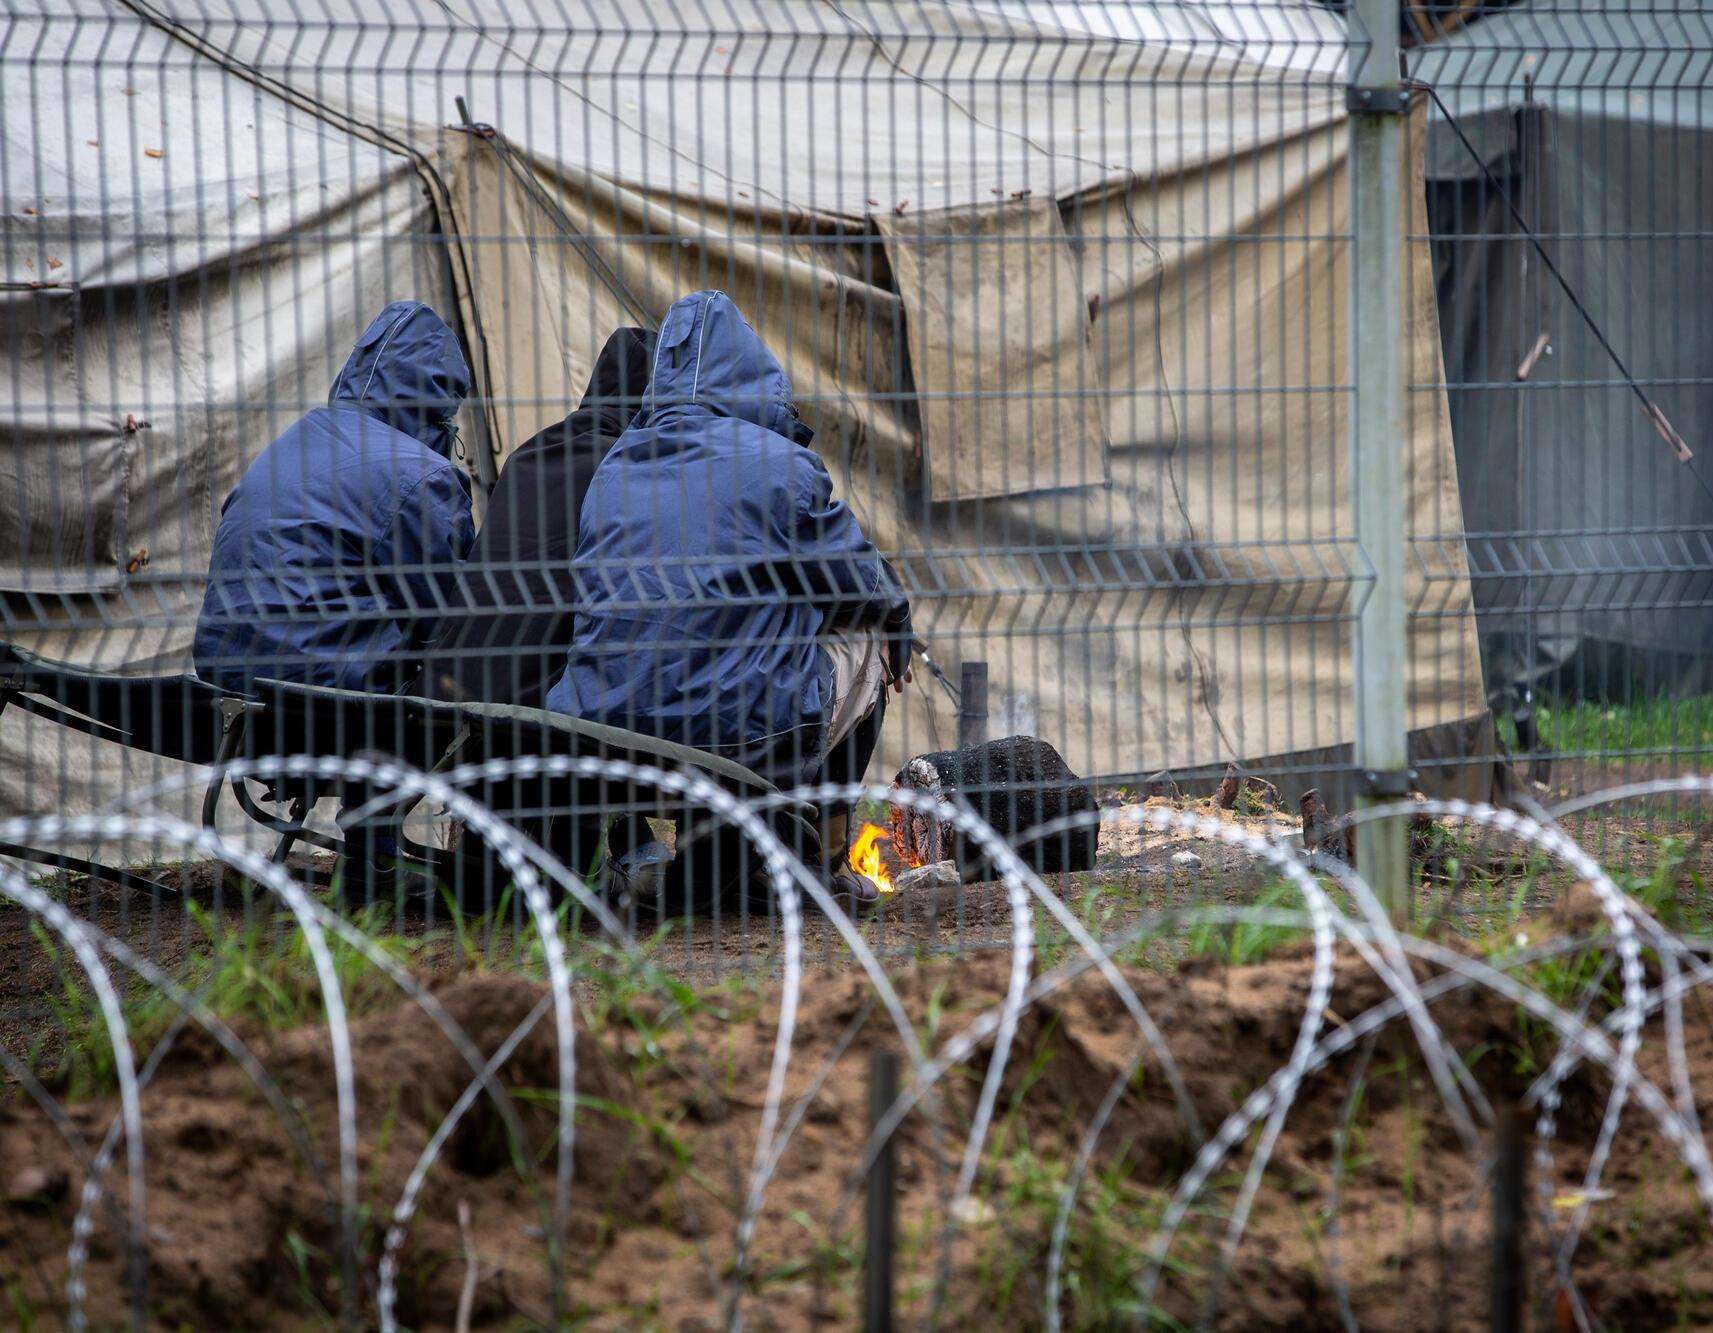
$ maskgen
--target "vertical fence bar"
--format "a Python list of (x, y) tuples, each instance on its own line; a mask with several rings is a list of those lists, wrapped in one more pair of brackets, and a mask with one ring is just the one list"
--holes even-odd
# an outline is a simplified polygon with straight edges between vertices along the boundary
[[(864, 1315), (864, 1333), (890, 1333), (893, 1327), (894, 1260), (896, 1199), (893, 1137), (889, 1137), (877, 1154), (867, 1180)], [(898, 1078), (897, 1053), (879, 1048), (871, 1055), (869, 1091), (869, 1127), (871, 1134), (896, 1099)]]
[[(1354, 0), (1349, 53), (1351, 235), (1351, 362), (1353, 394), (1350, 442), (1355, 535), (1373, 571), (1373, 584), (1359, 604), (1354, 636), (1355, 751), (1359, 805), (1375, 804), (1381, 785), (1365, 775), (1398, 775), (1407, 767), (1404, 562), (1405, 554), (1403, 335), (1402, 156), (1404, 130), (1398, 58), (1398, 9), (1390, 0)], [(1404, 822), (1393, 819), (1357, 825), (1356, 863), (1396, 920), (1408, 916), (1410, 902)]]

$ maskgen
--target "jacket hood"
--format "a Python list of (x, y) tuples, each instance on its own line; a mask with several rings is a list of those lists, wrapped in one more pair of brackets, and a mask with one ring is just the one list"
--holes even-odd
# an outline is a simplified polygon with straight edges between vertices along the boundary
[(329, 394), (329, 406), (355, 407), (450, 458), (454, 436), (453, 420), (471, 389), (471, 374), (452, 329), (428, 305), (413, 300), (390, 303), (360, 336)]
[(610, 336), (598, 356), (578, 411), (589, 413), (589, 425), (603, 434), (617, 436), (642, 408), (649, 380), (653, 338), (642, 328), (621, 327)]
[(727, 294), (716, 291), (700, 291), (680, 299), (670, 308), (657, 336), (650, 384), (643, 413), (650, 418), (675, 409), (695, 407), (754, 423), (806, 446), (813, 432), (796, 414), (789, 380), (779, 364)]

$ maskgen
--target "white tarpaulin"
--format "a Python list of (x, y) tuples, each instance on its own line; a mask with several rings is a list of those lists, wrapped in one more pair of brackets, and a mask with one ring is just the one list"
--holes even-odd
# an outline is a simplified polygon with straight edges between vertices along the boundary
[[(303, 411), (322, 402), (358, 331), (388, 299), (413, 295), (448, 308), (451, 288), (427, 199), (408, 161), (338, 131), (190, 53), (167, 35), (128, 23), (122, 49), (102, 44), (103, 23), (43, 23), (33, 41), (14, 33), (0, 66), (4, 201), (0, 211), (0, 334), (7, 371), (0, 388), (8, 445), (0, 454), (0, 591), (6, 610), (5, 638), (55, 658), (144, 673), (184, 671), (219, 505), (257, 450)], [(82, 811), (148, 784), (184, 775), (176, 766), (10, 710), (0, 716), (0, 808), (10, 812)]]

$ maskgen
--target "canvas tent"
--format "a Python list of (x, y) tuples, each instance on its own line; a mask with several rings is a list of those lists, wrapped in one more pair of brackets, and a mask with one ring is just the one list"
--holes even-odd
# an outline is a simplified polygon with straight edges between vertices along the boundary
[[(1561, 685), (1599, 693), (1650, 687), (1699, 692), (1713, 687), (1713, 498), (1656, 432), (1609, 355), (1525, 239), (1501, 196), (1509, 196), (1645, 391), (1702, 456), (1713, 421), (1713, 266), (1707, 262), (1707, 221), (1713, 211), (1713, 22), (1704, 9), (1675, 2), (1636, 8), (1609, 0), (1529, 0), (1419, 52), (1412, 72), (1438, 90), (1470, 145), (1437, 113), (1429, 129), (1426, 175), (1450, 401), (1476, 596), (1491, 680), (1497, 686), (1532, 683), (1556, 668)], [(1517, 374), (1542, 336), (1547, 340), (1522, 381)]]
[[(778, 0), (687, 16), (668, 5), (580, 3), (561, 21), (483, 27), (464, 2), (392, 7), (386, 22), (333, 5), (304, 20), (271, 0), (234, 1), (175, 16), (152, 4), (93, 9), (84, 22), (16, 19), (4, 55), (4, 324), (25, 368), (0, 393), (20, 447), (1, 465), (0, 544), (8, 548), (8, 634), (53, 655), (156, 670), (184, 661), (212, 527), (226, 487), (274, 430), (322, 395), (354, 333), (386, 298), (417, 295), (457, 318), (479, 381), (463, 434), (479, 477), (565, 406), (612, 326), (649, 319), (699, 285), (728, 289), (786, 365), (836, 484), (917, 593), (919, 626), (944, 662), (989, 662), (994, 727), (1048, 735), (1080, 772), (1119, 774), (1291, 757), (1318, 763), (1351, 741), (1348, 610), (1364, 583), (1348, 512), (1346, 152), (1342, 21), (1312, 6), (1262, 5), (1212, 19), (1180, 6), (957, 3), (818, 5)], [(1413, 393), (1405, 429), (1413, 554), (1411, 714), (1425, 757), (1477, 753), (1486, 727), (1443, 396)], [(113, 795), (121, 762), (91, 741), (69, 762), (64, 741), (10, 716), (0, 719), (0, 797), (7, 809), (77, 808)], [(956, 719), (926, 688), (889, 715), (878, 772), (952, 739)], [(1409, 381), (1437, 382), (1439, 349), (1426, 247), (1410, 245)], [(1481, 771), (1448, 766), (1432, 781), (1484, 793)]]
[[(0, 398), (8, 444), (0, 452), (0, 593), (6, 639), (65, 660), (142, 673), (188, 670), (190, 637), (221, 501), (261, 444), (326, 394), (357, 331), (391, 297), (417, 296), (448, 309), (453, 299), (445, 254), (411, 240), (434, 230), (434, 212), (409, 161), (331, 126), (204, 60), (167, 33), (102, 6), (1, 22), (9, 38), (0, 52), (0, 332), (7, 374)], [(0, 808), (9, 813), (80, 813), (184, 774), (175, 766), (8, 709), (0, 719)]]

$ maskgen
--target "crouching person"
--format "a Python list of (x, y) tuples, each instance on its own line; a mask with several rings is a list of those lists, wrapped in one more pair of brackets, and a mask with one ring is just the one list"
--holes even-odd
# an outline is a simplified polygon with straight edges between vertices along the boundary
[(303, 415), (257, 456), (223, 504), (193, 648), (198, 675), (224, 688), (243, 693), (263, 678), (379, 693), (411, 687), (474, 534), (466, 476), (451, 462), (456, 416), (469, 391), (472, 377), (452, 329), (427, 305), (411, 301), (389, 304), (361, 335), (330, 391), (328, 403)]
[[(597, 469), (582, 511), (575, 567), (581, 597), (565, 671), (547, 695), (548, 707), (585, 719), (643, 732), (732, 758), (784, 789), (820, 781), (859, 781), (878, 737), (886, 684), (908, 680), (909, 607), (896, 578), (832, 490), (827, 470), (808, 446), (813, 434), (797, 415), (786, 374), (727, 295), (701, 291), (674, 303), (659, 331), (643, 410)], [(841, 871), (848, 846), (848, 808), (824, 812), (825, 849), (829, 870)], [(860, 899), (871, 894), (864, 881), (835, 873), (839, 886)]]
[[(489, 496), (484, 520), (466, 561), (462, 603), (444, 621), (426, 691), (443, 698), (541, 709), (548, 690), (563, 671), (574, 628), (572, 562), (578, 539), (579, 516), (597, 466), (641, 408), (654, 337), (643, 329), (623, 326), (612, 333), (600, 351), (581, 402), (567, 417), (542, 429), (509, 455)], [(598, 849), (603, 831), (582, 820), (555, 838), (552, 815), (579, 805), (575, 791), (537, 777), (515, 775), (487, 781), (467, 790), (516, 830), (555, 848), (569, 865), (585, 871)], [(493, 901), (509, 875), (483, 839), (467, 824), (459, 841), (458, 896), (471, 903)]]
[(323, 406), (305, 414), (258, 454), (223, 504), (193, 648), (198, 675), (225, 688), (243, 692), (257, 678), (386, 693), (410, 685), (420, 665), (420, 649), (432, 642), (456, 572), (474, 539), (468, 481), (451, 459), (456, 417), (472, 381), (452, 328), (420, 301), (391, 303), (362, 334)]
[(541, 708), (548, 690), (563, 670), (574, 627), (571, 569), (583, 503), (598, 464), (639, 411), (648, 376), (652, 336), (640, 328), (623, 327), (611, 334), (597, 357), (587, 389), (577, 409), (519, 446), (507, 459), (488, 500), (484, 522), (468, 555), (463, 605), (445, 620), (437, 647), (433, 691), (446, 697)]

